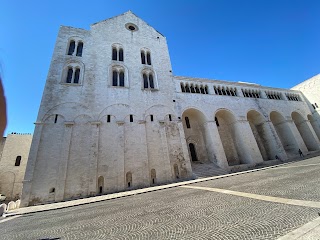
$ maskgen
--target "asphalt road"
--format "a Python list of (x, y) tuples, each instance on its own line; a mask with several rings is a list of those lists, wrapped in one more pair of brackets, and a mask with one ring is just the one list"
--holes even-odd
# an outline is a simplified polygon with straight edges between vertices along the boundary
[[(0, 239), (6, 240), (23, 239), (122, 239), (238, 239), (276, 239), (317, 218), (320, 208), (307, 206), (311, 202), (320, 202), (320, 157), (309, 159), (280, 167), (187, 185), (186, 187), (178, 187), (85, 205), (25, 215), (0, 223)], [(300, 204), (294, 205), (280, 202), (284, 200), (291, 199), (302, 200)], [(228, 192), (223, 190), (233, 190)], [(272, 196), (271, 200), (267, 196)]]

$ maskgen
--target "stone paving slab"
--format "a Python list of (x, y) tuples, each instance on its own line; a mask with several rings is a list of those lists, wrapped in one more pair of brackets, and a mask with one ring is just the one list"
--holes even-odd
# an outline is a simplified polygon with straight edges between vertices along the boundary
[(169, 184), (158, 186), (140, 189), (123, 192), (105, 195), (74, 200), (56, 203), (47, 204), (27, 207), (13, 210), (8, 212), (5, 216), (11, 216), (31, 213), (38, 212), (46, 211), (63, 208), (87, 204), (119, 198), (143, 193), (156, 191), (170, 188), (177, 187), (189, 184), (196, 183), (204, 182), (212, 180), (225, 178), (244, 174), (249, 173), (271, 169), (281, 166), (285, 166), (294, 162), (285, 163), (278, 165), (261, 168), (240, 172), (223, 175), (186, 181)]
[(320, 157), (316, 157), (316, 158), (277, 167), (278, 168), (268, 169), (262, 172), (255, 172), (248, 174), (246, 178), (240, 175), (234, 176), (231, 178), (218, 179), (214, 181), (208, 181), (196, 184), (197, 186), (206, 187), (221, 188), (229, 190), (263, 195), (295, 199), (309, 201), (320, 201)]
[(41, 212), (19, 216), (12, 220), (0, 224), (0, 235), (2, 240), (33, 239), (52, 239), (56, 238), (67, 239), (166, 239), (230, 239), (234, 240), (249, 239), (261, 240), (270, 239), (276, 239), (288, 233), (318, 217), (318, 208), (305, 207), (262, 201), (219, 193), (187, 188), (172, 188), (160, 191), (134, 195), (129, 197), (100, 202), (69, 208), (60, 209), (53, 211)]

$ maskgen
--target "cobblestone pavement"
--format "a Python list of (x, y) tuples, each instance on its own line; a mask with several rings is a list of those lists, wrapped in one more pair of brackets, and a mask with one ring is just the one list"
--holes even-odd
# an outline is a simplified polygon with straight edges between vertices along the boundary
[(320, 201), (320, 156), (303, 161), (297, 162), (279, 167), (257, 172), (225, 178), (218, 179), (214, 181), (209, 181), (195, 184), (196, 186), (220, 188), (237, 191), (285, 198), (315, 201)]
[[(250, 198), (190, 188), (177, 187), (168, 189), (79, 206), (24, 215), (5, 222), (0, 223), (0, 239), (84, 239), (256, 239), (276, 239), (318, 217), (319, 208), (304, 207), (258, 200)], [(302, 199), (320, 201), (319, 175), (320, 169), (320, 157), (276, 168), (193, 184), (186, 186), (203, 186), (215, 188), (230, 189), (237, 191), (248, 192), (286, 198)]]

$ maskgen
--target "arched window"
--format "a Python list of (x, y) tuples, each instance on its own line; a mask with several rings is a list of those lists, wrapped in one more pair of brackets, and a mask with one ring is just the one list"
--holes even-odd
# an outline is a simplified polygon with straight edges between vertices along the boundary
[(151, 65), (151, 55), (150, 51), (146, 50), (141, 50), (141, 63), (144, 64)]
[(113, 45), (112, 50), (112, 60), (119, 61), (124, 61), (124, 51), (122, 47), (121, 47), (117, 44), (115, 45)]
[[(75, 39), (69, 41), (69, 42), (67, 54), (68, 55), (72, 56), (75, 53), (75, 56), (81, 57), (82, 56), (83, 48), (83, 42), (80, 40), (73, 40)], [(75, 49), (76, 50), (76, 54), (75, 51)]]
[(185, 90), (186, 88), (186, 92), (190, 93), (190, 91), (189, 84), (186, 84)]
[(150, 52), (147, 52), (147, 64), (150, 65), (151, 65), (151, 59)]
[(112, 49), (112, 60), (117, 60), (117, 50), (114, 46)]
[(72, 81), (73, 73), (73, 69), (74, 68), (70, 67), (69, 66), (67, 74), (66, 83), (71, 83)]
[(76, 68), (75, 73), (74, 79), (74, 83), (77, 83), (78, 85), (79, 81), (80, 73), (80, 69), (78, 68)]
[(15, 166), (20, 166), (21, 162), (21, 156), (18, 156), (16, 157)]
[(145, 58), (145, 52), (143, 51), (141, 51), (141, 63), (144, 64), (146, 63)]
[(125, 86), (125, 71), (123, 67), (121, 66), (114, 66), (112, 69), (112, 86), (116, 86), (123, 87)]
[(75, 48), (75, 41), (73, 40), (71, 40), (69, 44), (68, 55), (73, 55)]
[(122, 86), (123, 88), (124, 84), (124, 72), (122, 71), (120, 71), (119, 76), (119, 86)]
[(113, 82), (112, 86), (113, 85), (114, 86), (118, 86), (118, 79), (117, 81), (118, 77), (118, 73), (115, 69), (113, 72), (113, 76), (112, 74), (113, 78), (112, 76)]
[(71, 62), (63, 68), (61, 83), (69, 84), (73, 84), (78, 85), (82, 83), (83, 75), (83, 69), (84, 67), (82, 62)]
[(155, 87), (154, 76), (152, 72), (151, 71), (143, 73), (143, 83), (144, 89), (154, 89)]
[(119, 61), (123, 61), (124, 57), (123, 50), (121, 47), (119, 50)]
[(184, 92), (185, 92), (185, 88), (183, 83), (180, 83), (181, 91)]
[(78, 42), (77, 50), (76, 55), (77, 56), (81, 57), (82, 55), (83, 46), (83, 42)]

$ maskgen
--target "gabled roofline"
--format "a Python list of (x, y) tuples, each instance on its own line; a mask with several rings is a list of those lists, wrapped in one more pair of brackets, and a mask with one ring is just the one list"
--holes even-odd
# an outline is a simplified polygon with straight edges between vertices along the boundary
[(102, 20), (98, 22), (94, 23), (89, 26), (91, 26), (95, 25), (99, 23), (105, 22), (107, 21), (118, 17), (129, 13), (133, 14), (134, 16), (140, 19), (144, 22), (149, 26), (152, 28), (162, 36), (165, 37), (165, 36), (149, 24), (134, 13), (131, 10), (127, 10), (129, 11), (123, 13), (110, 18), (108, 18), (104, 20)]

